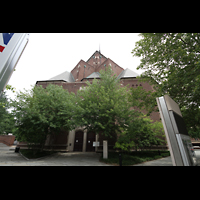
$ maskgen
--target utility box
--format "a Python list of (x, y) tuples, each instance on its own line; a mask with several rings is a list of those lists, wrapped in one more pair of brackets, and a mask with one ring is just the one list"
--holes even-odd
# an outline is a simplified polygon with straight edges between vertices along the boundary
[(169, 148), (172, 160), (173, 166), (192, 166), (197, 165), (197, 162), (195, 153), (189, 136), (178, 104), (171, 98), (168, 95), (164, 95), (164, 96), (156, 98), (161, 118)]

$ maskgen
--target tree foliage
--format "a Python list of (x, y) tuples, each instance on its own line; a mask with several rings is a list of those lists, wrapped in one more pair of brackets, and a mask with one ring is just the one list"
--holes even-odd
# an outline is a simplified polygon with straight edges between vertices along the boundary
[(5, 134), (12, 133), (14, 130), (15, 126), (15, 122), (14, 118), (10, 112), (8, 110), (10, 107), (10, 103), (7, 98), (6, 93), (3, 93), (0, 99), (0, 120), (1, 118), (0, 123), (0, 134)]
[(89, 131), (94, 131), (97, 133), (101, 133), (106, 136), (111, 138), (117, 134), (124, 126), (124, 120), (128, 117), (130, 110), (130, 103), (128, 102), (127, 89), (126, 87), (121, 88), (119, 81), (113, 73), (112, 69), (109, 67), (105, 70), (100, 70), (100, 79), (94, 79), (92, 83), (87, 82), (87, 87), (81, 90), (79, 90), (77, 95), (78, 99), (78, 105), (82, 108), (82, 112), (80, 113), (79, 118), (80, 125), (85, 127)]
[(17, 129), (16, 133), (18, 141), (25, 141), (29, 143), (34, 143), (34, 144), (38, 143), (42, 144), (43, 149), (47, 136), (47, 135), (59, 133), (61, 129), (70, 130), (74, 128), (73, 113), (76, 107), (74, 100), (75, 94), (70, 94), (60, 86), (50, 84), (45, 89), (41, 86), (35, 86), (32, 90), (18, 93), (17, 98), (12, 104), (14, 108), (13, 112), (16, 118), (16, 123)]
[(115, 146), (116, 148), (120, 148), (125, 151), (130, 151), (131, 148), (134, 148), (137, 152), (137, 149), (151, 148), (154, 145), (162, 145), (164, 142), (165, 144), (164, 137), (165, 139), (163, 127), (161, 122), (154, 122), (148, 117), (141, 113), (133, 112), (129, 119), (127, 123), (128, 124), (126, 129), (121, 133)]
[(36, 86), (30, 91), (26, 90), (17, 94), (17, 98), (11, 103), (14, 108), (12, 112), (15, 117), (17, 128), (15, 134), (17, 137), (18, 141), (25, 141), (31, 144), (41, 144), (43, 149), (47, 136), (58, 133), (62, 130), (71, 130), (79, 126), (96, 133), (100, 133), (108, 138), (119, 138), (115, 146), (124, 150), (128, 150), (133, 147), (137, 149), (152, 145), (160, 144), (161, 139), (156, 136), (162, 134), (162, 126), (158, 123), (152, 123), (152, 121), (138, 110), (134, 110), (133, 107), (147, 108), (146, 104), (148, 99), (145, 95), (148, 94), (139, 87), (135, 90), (131, 91), (126, 87), (121, 87), (120, 80), (117, 79), (110, 66), (104, 70), (100, 70), (100, 79), (94, 79), (92, 83), (88, 82), (86, 87), (78, 91), (76, 95), (65, 90), (61, 87), (56, 85), (48, 85), (45, 90), (42, 86)]
[(130, 90), (129, 101), (130, 101), (132, 106), (141, 112), (145, 110), (147, 112), (147, 116), (148, 116), (154, 111), (158, 111), (155, 99), (156, 99), (157, 93), (157, 91), (151, 91), (153, 90), (147, 91), (141, 86), (136, 87), (138, 88), (130, 88)]
[(159, 96), (167, 94), (178, 103), (180, 107), (188, 129), (191, 136), (194, 136), (200, 138), (200, 128), (200, 114), (199, 110), (200, 102), (200, 39), (200, 33), (143, 33), (145, 34), (140, 34), (143, 38), (137, 42), (135, 47), (132, 52), (134, 57), (135, 56), (141, 57), (141, 62), (137, 69), (142, 69), (146, 70), (141, 77), (146, 78), (151, 81), (158, 84), (154, 84), (158, 95)]
[[(132, 90), (132, 92), (126, 87), (122, 87), (114, 74), (112, 70), (109, 66), (105, 71), (100, 71), (100, 79), (94, 79), (91, 85), (88, 81), (87, 84), (88, 86), (78, 92), (78, 105), (81, 107), (82, 111), (79, 116), (80, 126), (84, 126), (88, 131), (91, 130), (97, 133), (101, 133), (110, 138), (118, 136), (117, 143), (116, 141), (115, 147), (128, 151), (132, 148), (141, 148), (145, 146), (149, 146), (161, 144), (161, 142), (164, 142), (162, 138), (163, 136), (163, 128), (161, 122), (154, 123), (147, 117), (141, 112), (133, 109), (133, 106), (144, 106), (139, 104), (140, 100), (137, 97), (139, 94), (141, 99), (146, 93), (142, 93), (142, 90), (138, 90), (135, 94)], [(148, 100), (144, 99), (144, 103)], [(160, 135), (160, 138), (156, 137)], [(134, 95), (130, 94), (134, 93)]]

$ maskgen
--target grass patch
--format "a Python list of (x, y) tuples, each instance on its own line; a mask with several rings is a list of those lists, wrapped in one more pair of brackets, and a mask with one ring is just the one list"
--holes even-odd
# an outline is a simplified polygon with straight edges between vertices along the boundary
[[(126, 166), (128, 165), (132, 165), (148, 161), (158, 159), (163, 157), (170, 156), (170, 152), (168, 151), (160, 151), (160, 156), (158, 151), (139, 151), (135, 152), (136, 151), (128, 153), (125, 152), (121, 153), (122, 157), (122, 165)], [(103, 154), (101, 155), (100, 160), (102, 162), (115, 165), (119, 165), (119, 152), (109, 152), (108, 155), (108, 159), (103, 159)]]
[(38, 151), (31, 149), (20, 149), (21, 154), (25, 156), (26, 158), (30, 159), (34, 159), (42, 157), (53, 154), (54, 153), (56, 152), (54, 151), (41, 151), (43, 152), (36, 150)]

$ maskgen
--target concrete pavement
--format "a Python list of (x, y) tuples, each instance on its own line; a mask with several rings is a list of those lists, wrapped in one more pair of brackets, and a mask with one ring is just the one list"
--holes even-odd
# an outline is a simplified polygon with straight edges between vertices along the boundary
[(33, 159), (27, 160), (20, 155), (19, 153), (15, 153), (14, 150), (15, 148), (7, 146), (7, 145), (0, 143), (0, 166), (110, 166), (106, 164), (99, 161), (99, 156), (101, 155), (94, 152), (82, 152), (62, 153), (56, 153), (38, 160), (37, 159)]
[(171, 158), (171, 156), (169, 156), (167, 157), (151, 161), (149, 161), (142, 163), (134, 165), (132, 166), (173, 166)]
[[(103, 163), (99, 161), (100, 154), (98, 154), (94, 152), (73, 152), (61, 153), (59, 152), (43, 158), (39, 159), (40, 160), (35, 159), (27, 160), (22, 157), (19, 153), (15, 153), (14, 150), (15, 150), (15, 146), (10, 147), (4, 144), (0, 143), (0, 166), (110, 166), (107, 164)], [(170, 155), (169, 157), (163, 158), (156, 160), (145, 162), (140, 164), (132, 165), (135, 166), (172, 166), (172, 163)], [(197, 158), (200, 158), (200, 150), (195, 150), (195, 151)], [(200, 167), (200, 162), (199, 165)]]
[[(171, 156), (165, 158), (163, 158), (156, 160), (146, 162), (139, 164), (133, 165), (136, 166), (173, 166), (171, 158)], [(196, 149), (195, 152), (197, 160), (197, 165), (200, 166), (200, 149)]]

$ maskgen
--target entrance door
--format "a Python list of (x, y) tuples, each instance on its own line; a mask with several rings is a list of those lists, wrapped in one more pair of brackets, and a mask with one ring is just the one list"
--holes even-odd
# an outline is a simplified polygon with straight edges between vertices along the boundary
[(93, 147), (93, 142), (97, 141), (95, 139), (95, 133), (93, 132), (88, 132), (87, 135), (86, 150), (87, 151), (95, 151), (95, 147)]
[(83, 131), (77, 131), (75, 134), (74, 149), (74, 151), (82, 151), (83, 147)]

